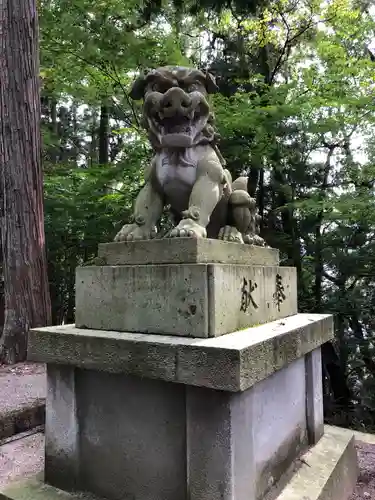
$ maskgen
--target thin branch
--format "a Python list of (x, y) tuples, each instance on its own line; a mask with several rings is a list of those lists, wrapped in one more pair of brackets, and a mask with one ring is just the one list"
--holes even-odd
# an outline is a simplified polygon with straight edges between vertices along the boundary
[(118, 75), (116, 68), (113, 62), (112, 63), (112, 68), (116, 76), (118, 85), (119, 85), (123, 92), (126, 100), (132, 112), (134, 118), (137, 124), (138, 129), (142, 128), (141, 127), (137, 113), (136, 113), (134, 105), (130, 98), (128, 93), (121, 81), (121, 80)]
[[(105, 68), (104, 63), (100, 64), (90, 61), (71, 50), (67, 49), (66, 52), (72, 55), (86, 64), (86, 65), (95, 67), (122, 89), (125, 98), (131, 110), (137, 125), (136, 130), (138, 130), (141, 128), (138, 117), (136, 113), (133, 105), (124, 86), (121, 81), (116, 72), (116, 78)], [(63, 46), (63, 44), (61, 44), (56, 40), (54, 40), (58, 45)], [(131, 122), (129, 125), (132, 126)], [(113, 67), (115, 65), (112, 63)]]

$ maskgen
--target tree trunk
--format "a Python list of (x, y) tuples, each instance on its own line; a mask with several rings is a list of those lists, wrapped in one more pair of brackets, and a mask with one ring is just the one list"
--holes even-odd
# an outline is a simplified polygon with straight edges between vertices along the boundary
[(103, 103), (100, 110), (99, 136), (99, 164), (104, 165), (108, 164), (109, 160), (109, 110), (107, 104)]
[(92, 114), (91, 137), (91, 142), (89, 148), (89, 165), (92, 166), (97, 165), (98, 161), (98, 150), (97, 137), (98, 135), (97, 112), (95, 108), (93, 108), (92, 110)]
[(5, 318), (3, 331), (0, 341), (0, 359), (8, 363), (25, 360), (27, 352), (27, 336), (29, 328), (50, 325), (51, 311), (46, 262), (43, 208), (43, 192), (41, 158), (40, 103), (38, 45), (38, 22), (35, 0), (2, 0), (0, 7), (0, 49), (1, 53), (0, 74), (0, 176), (2, 195), (2, 206), (1, 229), (4, 266), (5, 306)]

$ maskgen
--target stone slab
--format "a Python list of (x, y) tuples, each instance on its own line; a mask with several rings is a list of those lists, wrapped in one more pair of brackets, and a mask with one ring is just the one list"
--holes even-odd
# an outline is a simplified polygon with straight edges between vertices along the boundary
[[(307, 448), (308, 440), (305, 398), (306, 394), (306, 381), (303, 376), (305, 371), (304, 359), (300, 358), (253, 386), (251, 390), (240, 394), (249, 394), (252, 398), (252, 410), (251, 419), (254, 423), (254, 432), (253, 441), (255, 460), (255, 498), (261, 498), (280, 478), (298, 455)], [(238, 439), (242, 438), (239, 434)]]
[(188, 387), (186, 400), (189, 491), (191, 500), (223, 500), (221, 499), (245, 500), (261, 498), (279, 479), (294, 460), (307, 445), (304, 360), (299, 359), (257, 384), (248, 391), (236, 394), (202, 388)]
[(174, 335), (194, 337), (213, 337), (222, 335), (258, 324), (297, 314), (297, 281), (295, 268), (272, 266), (253, 266), (218, 264), (185, 264), (159, 265), (145, 266), (89, 266), (76, 269), (76, 326), (82, 328)]
[(47, 393), (45, 437), (45, 479), (54, 486), (66, 490), (73, 490), (77, 487), (79, 471), (79, 442), (76, 391), (76, 379), (74, 367), (51, 364), (47, 364)]
[(321, 349), (320, 347), (308, 353), (305, 357), (306, 381), (306, 397), (307, 425), (310, 444), (316, 444), (323, 435), (324, 431), (323, 393), (322, 359)]
[(354, 435), (336, 428), (330, 428), (326, 426), (324, 435), (317, 444), (310, 449), (306, 454), (302, 456), (301, 467), (294, 474), (289, 482), (277, 496), (271, 496), (275, 500), (347, 500), (351, 495), (355, 487), (359, 471), (355, 443)]
[(316, 314), (298, 314), (287, 318), (215, 338), (199, 339), (181, 337), (83, 329), (79, 329), (72, 325), (66, 325), (33, 329), (29, 332), (28, 355), (29, 360), (47, 363), (66, 364), (88, 369), (127, 374), (234, 392), (245, 390), (297, 359), (302, 357), (334, 337), (333, 320), (332, 315)]
[[(52, 390), (59, 386), (58, 399), (61, 408), (72, 399), (72, 384), (61, 385), (62, 376), (66, 379), (66, 372), (74, 371), (74, 405), (67, 404), (61, 416), (46, 427), (46, 441), (56, 441), (62, 445), (46, 452), (45, 480), (53, 486), (68, 490), (72, 485), (71, 471), (78, 471), (75, 489), (86, 490), (110, 500), (130, 499), (135, 500), (246, 500), (259, 498), (275, 483), (307, 444), (305, 362), (301, 357), (244, 392), (238, 393), (220, 391), (125, 375), (61, 366), (60, 372), (54, 368), (48, 378)], [(75, 433), (78, 428), (78, 453), (72, 453), (72, 443), (66, 434)], [(58, 476), (54, 470), (59, 462), (61, 466)]]
[(185, 413), (185, 394), (184, 387), (180, 385), (119, 374), (111, 374), (77, 369), (77, 398), (79, 409), (80, 455), (80, 488), (112, 500), (187, 500), (186, 436)]
[(2, 492), (0, 492), (0, 500), (107, 500), (103, 498), (100, 498), (89, 493), (81, 492), (72, 492), (70, 493), (56, 488), (44, 483), (40, 477), (18, 482), (9, 486)]
[(107, 265), (131, 265), (162, 264), (215, 263), (271, 266), (279, 264), (279, 253), (277, 249), (254, 246), (203, 238), (198, 239), (190, 238), (167, 238), (157, 240), (111, 243), (99, 244), (98, 257), (105, 261)]

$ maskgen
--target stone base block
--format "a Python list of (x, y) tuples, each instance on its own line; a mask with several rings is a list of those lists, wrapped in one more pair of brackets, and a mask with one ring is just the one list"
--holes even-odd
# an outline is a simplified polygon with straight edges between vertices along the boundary
[(297, 314), (297, 289), (295, 268), (271, 266), (259, 266), (219, 264), (159, 264), (155, 265), (119, 266), (89, 266), (76, 269), (76, 327), (83, 328), (174, 335), (190, 337), (215, 337), (256, 325)]
[[(28, 349), (28, 360), (37, 362), (69, 365), (86, 369), (126, 374), (232, 392), (240, 392), (246, 390), (285, 366), (313, 351), (332, 339), (334, 335), (332, 315), (316, 314), (298, 314), (287, 318), (214, 338), (198, 339), (160, 335), (149, 335), (123, 332), (80, 329), (72, 325), (66, 325), (33, 329), (29, 332)], [(316, 366), (320, 362), (315, 359), (314, 363), (307, 362), (315, 376), (320, 376)], [(310, 413), (319, 416), (313, 403), (319, 401), (320, 396), (309, 402)], [(312, 378), (308, 383), (312, 388), (318, 387)]]
[[(47, 403), (45, 478), (48, 483), (56, 487), (69, 490), (82, 489), (111, 500), (133, 499), (140, 500), (257, 500), (273, 486), (301, 451), (308, 446), (307, 435), (305, 361), (302, 357), (243, 393), (232, 393), (128, 376), (48, 365), (49, 397)], [(73, 444), (66, 438), (67, 434), (79, 435)], [(60, 413), (59, 422), (53, 418)], [(72, 373), (67, 378), (67, 370)]]
[(269, 496), (269, 500), (347, 500), (351, 495), (355, 487), (359, 471), (356, 451), (354, 444), (354, 434), (337, 428), (326, 426), (324, 435), (319, 442), (306, 453), (299, 462), (297, 469), (281, 492), (272, 491)]
[(279, 266), (279, 250), (272, 248), (266, 248), (255, 246), (204, 238), (166, 238), (161, 239), (127, 242), (99, 244), (98, 257), (105, 264), (110, 266), (125, 265), (175, 264), (195, 264), (214, 263), (271, 266)]
[(327, 315), (297, 315), (287, 319), (214, 338), (205, 339), (83, 330), (71, 326), (42, 328), (29, 332), (29, 359), (47, 362), (48, 392), (46, 411), (46, 427), (45, 480), (57, 488), (75, 491), (80, 489), (110, 500), (260, 500), (278, 481), (300, 453), (321, 437), (322, 427), (322, 385), (320, 369), (320, 345), (333, 336), (332, 318)]

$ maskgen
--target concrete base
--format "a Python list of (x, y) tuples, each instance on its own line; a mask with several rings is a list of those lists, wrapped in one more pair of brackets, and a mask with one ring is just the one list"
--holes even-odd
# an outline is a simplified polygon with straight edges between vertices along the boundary
[(274, 249), (201, 238), (169, 238), (160, 240), (99, 244), (99, 257), (86, 266), (77, 268), (76, 275), (76, 326), (82, 328), (203, 338), (219, 336), (244, 328), (297, 314), (297, 285), (295, 268), (279, 267), (279, 252)]
[(48, 365), (48, 392), (46, 421), (45, 478), (50, 485), (67, 490), (83, 489), (111, 500), (133, 499), (138, 500), (244, 500), (259, 498), (272, 487), (301, 451), (307, 447), (308, 424), (319, 428), (323, 422), (310, 422), (307, 416), (306, 380), (311, 376), (305, 372), (308, 365), (300, 358), (248, 390), (238, 393), (220, 391), (128, 376), (76, 369), (66, 366)]
[[(295, 470), (291, 473), (291, 477), (283, 476), (278, 487), (269, 492), (262, 500), (347, 500), (353, 491), (356, 483), (358, 472), (357, 459), (354, 444), (354, 435), (349, 430), (326, 427), (325, 434), (318, 444), (311, 448), (295, 465)], [(14, 484), (0, 494), (0, 500), (105, 500), (87, 493), (66, 492), (43, 483), (43, 479), (41, 477)], [(246, 498), (250, 500), (256, 500), (249, 492)]]
[(323, 433), (322, 392), (320, 346), (333, 336), (332, 317), (325, 315), (297, 315), (280, 321), (214, 338), (204, 339), (83, 330), (71, 326), (34, 329), (29, 334), (29, 358), (47, 363), (48, 389), (46, 416), (45, 480), (49, 485), (69, 491), (86, 490), (109, 500), (260, 500), (278, 481), (300, 453), (320, 439)]
[(326, 426), (324, 435), (316, 446), (310, 449), (299, 461), (299, 468), (294, 473), (286, 486), (278, 493), (274, 490), (266, 500), (347, 500), (351, 495), (355, 487), (359, 472), (355, 444), (355, 437), (353, 433), (343, 429)]
[[(277, 482), (293, 461), (308, 445), (308, 435), (319, 439), (323, 432), (323, 422), (321, 413), (311, 411), (310, 400), (322, 400), (322, 385), (312, 381), (317, 375), (306, 358), (302, 357), (290, 363), (245, 391), (234, 393), (119, 374), (113, 374), (59, 365), (47, 364), (48, 390), (46, 418), (45, 479), (50, 485), (67, 490), (87, 490), (110, 500), (121, 500), (129, 498), (136, 500), (239, 500), (259, 499)], [(320, 348), (312, 352), (319, 362)]]
[(167, 264), (120, 266), (94, 266), (78, 267), (76, 271), (76, 326), (82, 328), (192, 337), (216, 337), (258, 324), (265, 323), (297, 314), (297, 286), (296, 269), (291, 267), (237, 265), (213, 263), (215, 264)]
[[(202, 339), (156, 335), (150, 335), (111, 331), (100, 331), (76, 328), (72, 325), (66, 325), (34, 329), (29, 332), (28, 353), (28, 360), (50, 364), (69, 365), (86, 369), (126, 374), (233, 392), (244, 391), (296, 360), (303, 357), (334, 337), (333, 321), (332, 316), (319, 314), (298, 314), (281, 321), (277, 321), (214, 338)], [(318, 373), (315, 362), (307, 360), (312, 372)], [(316, 400), (310, 400), (309, 405), (313, 410)]]

